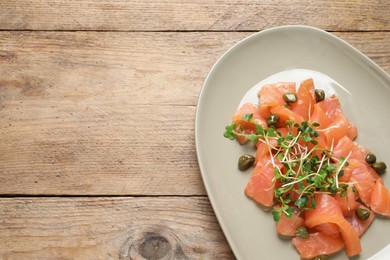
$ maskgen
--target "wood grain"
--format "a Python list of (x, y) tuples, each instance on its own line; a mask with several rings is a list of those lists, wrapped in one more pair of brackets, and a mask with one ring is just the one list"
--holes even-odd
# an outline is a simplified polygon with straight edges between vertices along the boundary
[(375, 61), (386, 71), (390, 73), (390, 2), (385, 0), (350, 1), (258, 0), (243, 1), (135, 0), (69, 0), (65, 1), (41, 0), (7, 0), (0, 3), (0, 259), (137, 259), (234, 259), (207, 199), (197, 164), (194, 139), (194, 120), (199, 91), (207, 74), (215, 62), (230, 46), (256, 31), (280, 25), (304, 24), (331, 31), (356, 47)]
[(59, 198), (4, 198), (0, 200), (0, 258), (5, 260), (16, 259), (20, 260), (27, 259), (139, 259), (166, 259), (232, 259), (232, 254), (221, 231), (209, 204), (207, 198)]
[[(152, 33), (40, 32), (0, 32), (0, 135), (0, 194), (100, 195), (205, 195), (197, 164), (194, 140), (195, 108), (199, 92), (204, 79), (214, 62), (233, 44), (251, 33), (246, 32), (230, 33)], [(386, 70), (390, 72), (390, 33), (336, 33), (341, 37), (360, 49)]]
[(390, 5), (388, 0), (344, 1), (331, 1), (327, 0), (313, 1), (296, 0), (292, 1), (272, 0), (259, 1), (255, 0), (247, 1), (242, 0), (234, 1), (223, 0), (215, 1), (168, 0), (160, 1), (155, 0), (149, 1), (138, 0), (132, 1), (119, 0), (97, 1), (86, 0), (54, 1), (30, 0), (9, 0), (0, 2), (0, 29), (13, 30), (97, 30), (121, 31), (197, 30), (228, 31), (251, 30), (255, 31), (279, 25), (294, 24), (304, 24), (334, 31), (355, 31), (390, 30)]
[[(120, 96), (127, 99), (127, 103), (137, 104), (196, 105), (199, 91), (204, 79), (211, 67), (223, 52), (240, 40), (252, 34), (251, 32), (234, 32), (206, 33), (202, 32), (186, 33), (135, 33), (87, 32), (0, 32), (0, 41), (0, 77), (11, 85), (17, 85), (29, 86), (18, 94), (14, 92), (6, 99), (43, 99), (65, 99), (76, 102), (88, 98), (92, 99), (101, 98), (108, 99)], [(389, 57), (390, 47), (390, 34), (381, 32), (363, 32), (359, 33), (334, 33), (358, 48), (386, 70), (390, 71)]]

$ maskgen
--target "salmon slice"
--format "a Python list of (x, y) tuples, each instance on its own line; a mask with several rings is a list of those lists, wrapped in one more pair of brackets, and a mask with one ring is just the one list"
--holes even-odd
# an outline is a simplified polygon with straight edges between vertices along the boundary
[[(371, 213), (368, 219), (363, 221), (358, 218), (355, 212), (356, 211), (352, 211), (352, 214), (349, 216), (344, 217), (346, 218), (346, 219), (352, 226), (358, 234), (360, 238), (363, 235), (368, 228), (370, 224), (371, 224), (375, 217), (375, 213), (374, 212), (370, 210)], [(369, 209), (360, 203), (357, 202), (358, 205), (357, 208), (363, 208), (367, 210), (369, 210)]]
[[(329, 148), (326, 141), (325, 135), (321, 134), (316, 138), (316, 140), (318, 143), (316, 146), (317, 148), (321, 148), (313, 151), (313, 156), (318, 156), (316, 157), (322, 158), (323, 149), (327, 149), (328, 150)], [(308, 145), (309, 149), (312, 149), (314, 146), (314, 145), (309, 143)]]
[(295, 236), (295, 230), (299, 227), (304, 225), (304, 219), (300, 217), (297, 213), (298, 212), (294, 212), (292, 218), (287, 217), (285, 214), (282, 214), (280, 219), (279, 220), (276, 225), (277, 233), (283, 236), (291, 236), (289, 237)]
[(279, 131), (283, 137), (284, 136), (289, 132), (289, 129), (286, 127), (281, 127), (276, 129), (278, 130), (276, 131)]
[(259, 99), (260, 113), (263, 118), (267, 118), (270, 114), (270, 109), (275, 106), (282, 106), (286, 103), (282, 96), (286, 93), (296, 93), (296, 82), (279, 82), (277, 83), (264, 85), (260, 90), (258, 94), (259, 95)]
[(352, 171), (352, 175), (350, 179), (358, 193), (360, 199), (365, 205), (370, 206), (371, 204), (372, 198), (372, 191), (374, 190), (375, 184), (375, 179), (371, 174), (369, 168), (370, 167), (363, 163), (359, 163)]
[(361, 165), (361, 161), (354, 159), (348, 159), (348, 162), (349, 164), (343, 168), (344, 173), (343, 176), (339, 177), (339, 181), (342, 182), (350, 182), (350, 178), (352, 177), (352, 173), (354, 169), (359, 167)]
[(357, 136), (358, 132), (357, 128), (352, 122), (348, 120), (348, 124), (347, 135), (351, 140), (355, 140)]
[(340, 237), (340, 233), (339, 229), (337, 225), (333, 223), (323, 223), (314, 227), (313, 230), (316, 230), (314, 231), (319, 232), (325, 234), (329, 236), (336, 237)]
[(350, 184), (346, 191), (346, 195), (342, 197), (340, 194), (336, 194), (334, 197), (337, 201), (338, 202), (344, 216), (349, 216), (353, 214), (354, 214), (355, 209), (359, 206), (359, 203), (356, 201), (357, 197), (355, 193), (352, 188), (352, 184), (351, 186)]
[[(258, 107), (254, 105), (249, 103), (245, 103), (242, 107), (237, 110), (232, 119), (232, 122), (236, 124), (236, 128), (235, 130), (239, 132), (240, 131), (239, 126), (241, 127), (241, 131), (246, 134), (255, 133), (256, 131), (255, 123), (262, 126), (263, 127), (267, 127), (266, 120), (260, 115), (260, 111)], [(250, 141), (246, 138), (241, 136), (237, 136), (237, 139), (240, 144), (244, 144)], [(252, 120), (253, 118), (253, 122), (248, 122), (248, 120), (244, 120), (242, 119), (246, 114), (251, 114), (253, 115)]]
[(270, 155), (264, 155), (264, 157), (258, 159), (257, 163), (248, 183), (245, 189), (245, 194), (252, 199), (265, 207), (269, 207), (273, 206), (274, 202), (274, 190), (276, 182), (274, 178), (274, 170), (273, 166), (270, 162)]
[(344, 246), (344, 240), (340, 237), (336, 237), (330, 236), (320, 232), (315, 233), (311, 233), (309, 237), (305, 239), (297, 237), (294, 237), (292, 240), (293, 245), (295, 246), (299, 253), (302, 258), (307, 259), (311, 259), (317, 256), (325, 255), (329, 255), (337, 252), (341, 250)]
[(321, 107), (327, 116), (330, 121), (334, 121), (338, 115), (342, 113), (342, 111), (338, 97), (336, 95), (332, 95), (326, 98), (322, 101), (318, 103)]
[(302, 117), (304, 120), (308, 120), (310, 117), (313, 111), (315, 102), (314, 89), (314, 83), (312, 78), (309, 78), (309, 79), (302, 81), (299, 88), (297, 92), (297, 98), (298, 98), (297, 102), (291, 104), (291, 110)]
[(254, 125), (255, 124), (242, 119), (245, 115), (249, 114), (253, 114), (253, 121), (263, 127), (267, 127), (266, 121), (265, 119), (261, 117), (259, 108), (257, 106), (250, 103), (245, 103), (242, 107), (237, 110), (232, 119), (232, 121), (238, 125), (239, 124), (240, 124), (244, 127), (248, 125), (249, 126), (253, 127)]
[(327, 143), (328, 147), (331, 147), (332, 143), (335, 145), (339, 142), (339, 140), (346, 136), (347, 136), (348, 128), (348, 121), (344, 115), (343, 114), (339, 114), (336, 118), (326, 129), (327, 129), (324, 133)]
[(354, 188), (357, 190), (359, 197), (365, 205), (370, 206), (371, 200), (371, 193), (374, 187), (376, 179), (380, 178), (378, 174), (368, 164), (365, 160), (365, 155), (369, 152), (361, 146), (354, 142), (348, 137), (343, 137), (338, 143), (336, 147), (333, 150), (334, 156), (337, 158), (343, 157), (346, 158), (350, 154), (348, 161), (349, 165), (344, 168), (344, 175), (338, 180), (342, 181), (354, 183)]
[(285, 123), (287, 119), (288, 120), (301, 124), (304, 120), (300, 115), (287, 108), (283, 106), (275, 106), (270, 109), (271, 113), (274, 114), (278, 115), (280, 119), (279, 126), (282, 127), (286, 125)]
[(381, 215), (388, 217), (390, 217), (390, 194), (389, 190), (385, 187), (382, 179), (378, 178), (374, 187), (372, 191), (371, 198), (371, 202), (370, 206), (373, 211)]
[(368, 165), (365, 160), (365, 156), (369, 152), (366, 150), (361, 146), (355, 142), (352, 141), (348, 136), (344, 136), (339, 140), (337, 144), (335, 142), (334, 146), (335, 144), (333, 151), (335, 157), (338, 158), (342, 157), (346, 158), (349, 154), (351, 152), (350, 157), (349, 155), (349, 160), (354, 159), (355, 159), (364, 164)]
[(312, 113), (310, 121), (313, 123), (315, 122), (319, 124), (321, 125), (315, 129), (323, 129), (327, 128), (330, 123), (330, 122), (326, 114), (319, 103), (316, 104), (314, 104), (313, 109), (313, 113)]
[(255, 154), (256, 163), (257, 165), (257, 162), (266, 156), (269, 155), (269, 149), (267, 145), (267, 144), (260, 142), (259, 142), (257, 146), (256, 155)]
[(354, 229), (343, 216), (342, 211), (338, 203), (334, 197), (330, 195), (326, 194), (322, 194), (316, 193), (315, 198), (317, 204), (315, 209), (305, 211), (305, 225), (310, 228), (325, 223), (331, 223), (336, 224), (339, 228), (342, 237), (344, 241), (347, 256), (351, 256), (358, 255), (361, 251), (361, 246), (358, 234)]

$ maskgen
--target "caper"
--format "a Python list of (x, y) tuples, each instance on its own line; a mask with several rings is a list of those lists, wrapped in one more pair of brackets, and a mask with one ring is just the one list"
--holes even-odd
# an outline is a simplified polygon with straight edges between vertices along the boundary
[(371, 213), (370, 212), (368, 209), (361, 208), (357, 208), (355, 211), (356, 216), (361, 220), (363, 221), (367, 220), (370, 216)]
[(279, 116), (275, 114), (271, 114), (267, 119), (267, 124), (268, 126), (272, 126), (276, 127), (280, 120)]
[(380, 162), (374, 162), (376, 163), (372, 164), (372, 168), (379, 174), (381, 174), (385, 173), (387, 167), (385, 163), (382, 161), (378, 161)]
[(327, 255), (321, 255), (323, 256), (318, 256), (313, 259), (314, 260), (328, 260), (329, 259)]
[(324, 90), (319, 89), (315, 89), (315, 94), (316, 102), (319, 102), (325, 99), (325, 94)]
[(309, 238), (309, 233), (305, 226), (299, 226), (295, 231), (295, 235), (300, 238), (307, 239), (305, 238)]
[(253, 165), (255, 161), (255, 157), (254, 157), (251, 155), (246, 154), (241, 156), (240, 157), (238, 161), (238, 166), (241, 171), (244, 171), (248, 169)]
[(297, 95), (294, 93), (286, 93), (283, 95), (283, 99), (288, 103), (293, 103), (297, 101)]
[(368, 153), (365, 158), (366, 162), (370, 164), (374, 164), (376, 162), (376, 158), (375, 154), (371, 153)]

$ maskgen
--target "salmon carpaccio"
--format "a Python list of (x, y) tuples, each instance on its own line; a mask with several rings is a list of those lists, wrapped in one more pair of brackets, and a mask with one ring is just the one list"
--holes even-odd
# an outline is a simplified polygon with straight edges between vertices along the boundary
[[(266, 209), (273, 209), (273, 213), (277, 212), (276, 232), (281, 236), (290, 237), (301, 258), (308, 259), (323, 255), (329, 255), (344, 249), (347, 256), (351, 257), (360, 254), (362, 247), (359, 239), (366, 231), (376, 214), (390, 218), (390, 193), (381, 178), (366, 160), (369, 150), (364, 148), (355, 141), (358, 131), (354, 124), (344, 115), (337, 95), (331, 95), (324, 98), (317, 97), (313, 79), (308, 79), (301, 82), (297, 89), (295, 82), (280, 82), (263, 86), (258, 93), (259, 104), (244, 104), (234, 115), (232, 119), (237, 141), (242, 144), (255, 140), (256, 154), (253, 172), (245, 189), (245, 194)], [(293, 181), (296, 176), (289, 174), (289, 169), (299, 172), (302, 165), (292, 164), (286, 165), (287, 154), (280, 152), (281, 144), (277, 138), (256, 137), (272, 126), (281, 138), (286, 138), (290, 134), (297, 137), (297, 148), (294, 152), (307, 160), (311, 158), (317, 163), (309, 172), (308, 176), (299, 177), (299, 181)], [(310, 182), (308, 177), (320, 174), (325, 164), (335, 170), (322, 179), (323, 188), (314, 181)], [(305, 124), (311, 126), (314, 141), (310, 139), (303, 141), (298, 139)], [(309, 235), (303, 238), (294, 231), (304, 225)], [(356, 214), (363, 209), (370, 216), (363, 220)], [(294, 93), (297, 101), (286, 100), (282, 95)], [(269, 123), (268, 119), (277, 117), (277, 123)], [(283, 202), (277, 196), (285, 196)], [(296, 123), (296, 129), (291, 128)], [(290, 179), (290, 184), (284, 181)], [(282, 180), (279, 175), (285, 176)], [(286, 192), (280, 195), (280, 191)]]

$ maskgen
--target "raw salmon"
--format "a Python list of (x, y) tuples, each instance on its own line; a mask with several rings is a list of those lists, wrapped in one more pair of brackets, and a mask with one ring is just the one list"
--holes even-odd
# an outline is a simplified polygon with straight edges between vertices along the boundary
[(293, 212), (292, 218), (288, 218), (287, 216), (283, 214), (278, 222), (277, 221), (276, 227), (278, 234), (282, 235), (283, 236), (291, 236), (289, 237), (295, 236), (295, 230), (299, 227), (304, 225), (304, 220), (303, 218), (299, 216), (297, 212)]
[(259, 142), (257, 146), (256, 154), (255, 159), (256, 159), (255, 163), (258, 164), (256, 163), (260, 160), (264, 160), (263, 158), (268, 155), (269, 155), (269, 149), (266, 143)]
[(358, 132), (358, 130), (356, 126), (350, 121), (348, 119), (348, 124), (347, 135), (351, 140), (355, 140), (357, 136)]
[(333, 223), (323, 223), (318, 225), (312, 228), (315, 232), (319, 232), (325, 234), (329, 236), (336, 237), (340, 237), (340, 233), (339, 229), (337, 225)]
[(245, 194), (251, 198), (265, 207), (272, 207), (274, 203), (274, 191), (275, 185), (274, 170), (273, 166), (270, 162), (270, 155), (266, 154), (265, 153), (264, 157), (259, 159), (252, 174), (248, 183), (245, 189)]
[(367, 153), (367, 151), (362, 147), (355, 142), (352, 141), (348, 136), (344, 136), (339, 140), (337, 144), (334, 144), (335, 146), (333, 150), (334, 156), (337, 158), (343, 157), (346, 158), (349, 156), (349, 160), (354, 159), (358, 160), (362, 163), (367, 164), (365, 161), (365, 157)]
[(310, 121), (313, 123), (315, 122), (319, 124), (319, 127), (315, 128), (318, 129), (323, 129), (327, 128), (330, 123), (330, 120), (329, 120), (320, 103), (316, 103), (318, 104), (314, 104), (313, 109), (313, 113), (312, 113)]
[(360, 163), (357, 167), (352, 170), (352, 175), (350, 179), (358, 193), (360, 199), (365, 205), (370, 206), (371, 204), (372, 199), (371, 198), (371, 194), (374, 188), (375, 184), (375, 179), (371, 174), (368, 166), (364, 163)]
[(309, 238), (303, 239), (304, 238), (294, 237), (292, 240), (293, 245), (294, 245), (300, 254), (301, 258), (307, 259), (311, 259), (317, 256), (328, 255), (340, 251), (344, 246), (344, 240), (340, 237), (334, 237), (318, 232), (310, 234)]
[(358, 234), (348, 221), (343, 217), (342, 211), (338, 203), (334, 197), (330, 195), (326, 194), (316, 193), (315, 197), (317, 204), (315, 209), (305, 211), (305, 225), (309, 227), (313, 227), (325, 223), (332, 223), (338, 226), (343, 239), (344, 240), (346, 253), (348, 256), (352, 256), (357, 255), (361, 252), (361, 246)]
[(271, 113), (274, 114), (278, 115), (280, 119), (279, 127), (284, 127), (285, 125), (286, 120), (288, 120), (296, 122), (300, 124), (304, 121), (303, 117), (302, 116), (283, 106), (275, 106), (270, 109)]
[[(260, 125), (264, 127), (267, 127), (266, 121), (265, 119), (261, 117), (259, 108), (257, 106), (250, 103), (245, 103), (241, 108), (237, 110), (232, 119), (232, 121), (238, 125), (242, 125), (244, 127), (248, 126), (253, 127), (255, 126), (254, 122), (255, 123)], [(253, 114), (253, 119), (254, 123), (249, 123), (247, 120), (245, 120), (241, 119), (247, 114)]]
[[(232, 119), (232, 122), (236, 124), (236, 131), (239, 132), (241, 131), (246, 134), (255, 133), (256, 129), (255, 125), (257, 124), (262, 126), (263, 127), (267, 127), (266, 120), (260, 115), (260, 111), (258, 107), (255, 105), (249, 103), (245, 103), (242, 107), (237, 110)], [(241, 145), (250, 141), (246, 138), (241, 136), (237, 136), (237, 139)], [(248, 120), (243, 120), (243, 117), (248, 114), (252, 114), (252, 116), (253, 122), (249, 122)], [(238, 129), (240, 125), (241, 129)]]
[(310, 117), (313, 111), (315, 102), (314, 93), (314, 86), (313, 79), (310, 78), (302, 82), (297, 92), (297, 98), (298, 98), (297, 102), (291, 104), (291, 110), (302, 117), (304, 120), (308, 120)]
[[(363, 220), (365, 221), (359, 219), (356, 214), (355, 211), (351, 211), (353, 212), (348, 216), (345, 217), (346, 219), (352, 226), (358, 234), (360, 238), (363, 235), (368, 228), (370, 224), (371, 224), (375, 217), (375, 213), (373, 211), (369, 211), (371, 212), (369, 217), (367, 220)], [(358, 205), (357, 208), (363, 208), (367, 210), (369, 210), (368, 208), (357, 202)]]
[(340, 177), (339, 176), (339, 180), (340, 182), (344, 182), (346, 183), (350, 182), (350, 178), (352, 177), (352, 172), (354, 169), (359, 167), (361, 163), (361, 161), (354, 159), (349, 159), (348, 161), (348, 165), (342, 169), (344, 174)]
[(282, 96), (286, 93), (296, 93), (296, 82), (279, 82), (277, 83), (264, 85), (260, 90), (258, 94), (259, 96), (260, 113), (263, 118), (267, 118), (270, 114), (270, 109), (275, 106), (282, 106), (286, 103)]
[(322, 101), (318, 103), (321, 107), (327, 116), (330, 121), (331, 122), (335, 120), (338, 115), (342, 113), (342, 111), (339, 100), (336, 95), (332, 95), (326, 98)]
[(390, 193), (388, 189), (384, 186), (383, 180), (379, 178), (376, 182), (372, 191), (371, 198), (371, 202), (370, 206), (373, 211), (384, 216), (389, 217), (390, 217)]
[(355, 210), (359, 205), (360, 204), (356, 201), (357, 199), (357, 197), (354, 191), (353, 190), (353, 186), (351, 185), (349, 185), (346, 191), (346, 192), (345, 196), (342, 196), (339, 194), (334, 195), (334, 197), (339, 204), (340, 208), (341, 209), (344, 216), (349, 216), (353, 214)]
[(346, 136), (347, 136), (348, 128), (348, 121), (346, 118), (343, 114), (339, 114), (332, 123), (328, 125), (326, 129), (328, 130), (324, 132), (326, 139), (328, 147), (331, 147), (332, 143), (335, 145), (337, 145), (340, 139)]

